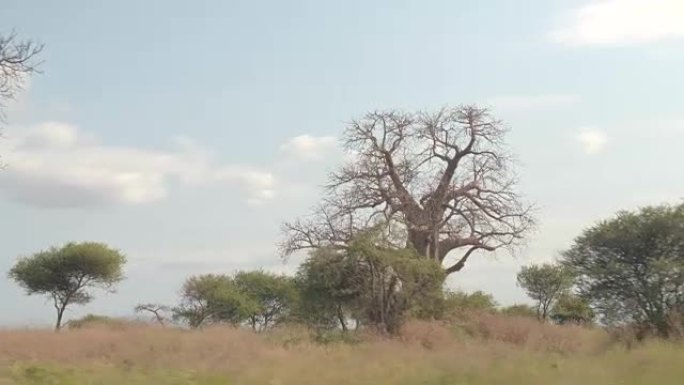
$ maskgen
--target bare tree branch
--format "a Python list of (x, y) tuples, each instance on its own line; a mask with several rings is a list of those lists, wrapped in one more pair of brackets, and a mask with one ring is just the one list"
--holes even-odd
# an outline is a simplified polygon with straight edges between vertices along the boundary
[(135, 312), (138, 313), (147, 312), (152, 313), (156, 322), (163, 326), (166, 324), (167, 318), (164, 314), (169, 312), (172, 310), (169, 306), (157, 304), (148, 303), (146, 304), (140, 304), (135, 307)]
[(29, 40), (22, 41), (17, 38), (16, 34), (13, 32), (6, 36), (0, 36), (0, 119), (4, 119), (4, 113), (5, 101), (14, 99), (21, 90), (31, 74), (38, 71), (37, 55), (42, 51), (43, 45), (34, 42)]

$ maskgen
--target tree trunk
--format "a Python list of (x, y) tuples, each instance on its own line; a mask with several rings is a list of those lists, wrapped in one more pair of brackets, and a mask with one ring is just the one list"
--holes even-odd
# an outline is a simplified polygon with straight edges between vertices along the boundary
[(346, 332), (348, 328), (347, 327), (344, 317), (344, 315), (342, 311), (341, 306), (338, 305), (337, 312), (337, 316), (341, 326), (343, 332)]
[(425, 257), (429, 257), (427, 253), (430, 253), (430, 246), (429, 235), (428, 233), (415, 230), (408, 230), (408, 237), (409, 241), (419, 255)]
[(66, 306), (64, 305), (63, 305), (57, 309), (57, 318), (55, 326), (55, 331), (59, 331), (60, 330), (62, 326), (62, 322), (63, 316)]

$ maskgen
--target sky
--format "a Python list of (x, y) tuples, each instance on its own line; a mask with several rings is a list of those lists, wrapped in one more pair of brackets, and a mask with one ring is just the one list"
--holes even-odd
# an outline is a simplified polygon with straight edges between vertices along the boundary
[(327, 174), (345, 159), (337, 141), (348, 121), (376, 109), (430, 110), (444, 106), (476, 103), (487, 107), (511, 129), (506, 141), (516, 155), (521, 194), (537, 206), (538, 228), (514, 257), (504, 252), (472, 258), (464, 270), (448, 278), (454, 289), (488, 291), (503, 305), (527, 301), (514, 276), (523, 264), (551, 261), (584, 229), (622, 209), (683, 201), (684, 88), (684, 2), (673, 0), (388, 1), (239, 1), (121, 0), (116, 2), (3, 0), (0, 6), (0, 35), (11, 32), (44, 43), (42, 73), (33, 77), (20, 97), (8, 106), (0, 152), (6, 167), (0, 174), (0, 276), (0, 326), (52, 324), (54, 310), (44, 297), (28, 297), (5, 275), (18, 257), (71, 241), (99, 241), (119, 249), (127, 255), (126, 279), (113, 294), (97, 293), (95, 302), (68, 311), (67, 319), (91, 313), (128, 317), (139, 302), (176, 303), (182, 281), (191, 274), (224, 273), (256, 268), (287, 273), (297, 270), (297, 257), (282, 261), (276, 249), (282, 223), (307, 213), (320, 197)]

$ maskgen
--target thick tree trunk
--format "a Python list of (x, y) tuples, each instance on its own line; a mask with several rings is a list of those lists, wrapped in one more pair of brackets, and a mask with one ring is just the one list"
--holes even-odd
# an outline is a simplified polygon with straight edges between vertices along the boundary
[(408, 239), (411, 244), (416, 250), (418, 254), (424, 257), (427, 257), (429, 252), (429, 235), (425, 232), (421, 232), (414, 230), (409, 230), (408, 235)]

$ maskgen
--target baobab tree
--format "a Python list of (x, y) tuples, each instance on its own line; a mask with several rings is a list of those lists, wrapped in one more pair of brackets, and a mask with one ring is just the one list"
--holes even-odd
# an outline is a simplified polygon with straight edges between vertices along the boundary
[(407, 113), (398, 111), (373, 112), (348, 124), (343, 137), (343, 144), (351, 159), (331, 175), (322, 201), (310, 215), (284, 225), (285, 238), (281, 246), (284, 256), (305, 248), (343, 247), (360, 231), (380, 221), (388, 223), (388, 232), (400, 247), (414, 247), (420, 256), (439, 260), (448, 275), (461, 270), (470, 256), (477, 251), (492, 251), (502, 248), (516, 248), (534, 224), (530, 205), (526, 204), (517, 191), (511, 155), (507, 152), (504, 141), (506, 130), (502, 123), (491, 116), (487, 109), (474, 106), (444, 107), (436, 112)]

